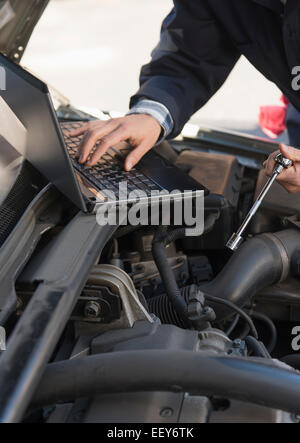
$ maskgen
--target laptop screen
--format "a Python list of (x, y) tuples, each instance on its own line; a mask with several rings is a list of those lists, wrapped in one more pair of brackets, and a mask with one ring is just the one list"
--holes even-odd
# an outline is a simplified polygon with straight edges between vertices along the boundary
[[(2, 99), (0, 134), (15, 149), (22, 155), (67, 197), (79, 208), (86, 212), (86, 207), (68, 154), (64, 144), (63, 138), (49, 92), (47, 85), (29, 73), (0, 54), (0, 65), (2, 78), (0, 90), (0, 98)], [(17, 143), (9, 142), (7, 132), (1, 129), (6, 127), (8, 120), (10, 123), (9, 130), (12, 134), (15, 127), (19, 134), (24, 131), (26, 138)]]

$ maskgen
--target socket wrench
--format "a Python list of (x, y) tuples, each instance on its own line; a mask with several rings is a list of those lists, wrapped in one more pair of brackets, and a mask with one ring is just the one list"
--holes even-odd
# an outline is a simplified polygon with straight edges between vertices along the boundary
[(280, 153), (275, 157), (275, 161), (276, 165), (271, 176), (265, 185), (257, 198), (248, 214), (240, 227), (237, 232), (232, 235), (227, 244), (226, 247), (235, 252), (240, 246), (243, 243), (244, 239), (242, 236), (249, 224), (261, 205), (265, 197), (272, 186), (277, 177), (281, 174), (283, 170), (287, 169), (293, 166), (293, 162), (285, 157)]

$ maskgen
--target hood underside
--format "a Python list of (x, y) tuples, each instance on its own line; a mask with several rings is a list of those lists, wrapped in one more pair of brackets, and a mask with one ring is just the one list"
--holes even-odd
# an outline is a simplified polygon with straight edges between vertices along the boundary
[(0, 51), (17, 63), (20, 61), (32, 33), (44, 10), (49, 2), (49, 0), (0, 0)]

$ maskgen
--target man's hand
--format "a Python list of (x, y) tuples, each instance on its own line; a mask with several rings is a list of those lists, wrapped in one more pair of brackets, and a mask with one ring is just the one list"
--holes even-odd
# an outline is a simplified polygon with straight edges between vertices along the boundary
[(277, 177), (277, 181), (290, 193), (295, 193), (300, 192), (300, 150), (291, 147), (283, 144), (281, 144), (279, 150), (271, 154), (268, 159), (264, 164), (265, 168), (265, 171), (268, 176), (271, 176), (275, 167), (275, 156), (281, 152), (283, 156), (293, 161), (294, 165), (290, 168), (286, 169)]
[(127, 140), (134, 149), (130, 152), (125, 161), (125, 170), (130, 171), (139, 161), (156, 143), (161, 133), (162, 128), (158, 122), (151, 116), (144, 114), (133, 114), (121, 118), (113, 119), (106, 121), (93, 121), (88, 123), (77, 130), (70, 132), (70, 137), (75, 136), (84, 135), (81, 145), (77, 154), (80, 163), (87, 163), (88, 167), (96, 164), (108, 149), (119, 143)]

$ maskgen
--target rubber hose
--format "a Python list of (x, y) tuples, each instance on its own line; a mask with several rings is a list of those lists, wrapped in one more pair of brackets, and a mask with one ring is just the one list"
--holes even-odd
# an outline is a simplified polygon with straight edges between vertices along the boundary
[(268, 358), (270, 359), (271, 357), (264, 345), (264, 344), (258, 341), (258, 340), (251, 336), (247, 336), (245, 339), (245, 341), (248, 347), (252, 351), (254, 356), (257, 357)]
[(152, 245), (152, 254), (157, 267), (159, 271), (169, 300), (177, 314), (186, 326), (189, 324), (186, 311), (186, 303), (182, 297), (173, 271), (168, 262), (165, 251), (165, 246), (173, 241), (183, 235), (185, 230), (181, 228), (171, 233), (167, 233), (164, 227), (160, 227), (154, 237)]
[[(289, 270), (292, 256), (295, 251), (300, 249), (300, 231), (294, 229), (290, 229), (273, 234), (261, 234), (247, 241), (234, 253), (229, 261), (215, 279), (208, 283), (201, 285), (200, 289), (204, 292), (230, 301), (239, 307), (243, 307), (256, 294), (264, 288), (283, 280), (287, 277)], [(233, 313), (226, 308), (213, 305), (219, 322)]]
[[(189, 322), (187, 315), (186, 302), (181, 296), (181, 292), (177, 284), (175, 275), (167, 259), (165, 251), (165, 247), (169, 244), (177, 240), (185, 237), (186, 233), (186, 229), (182, 227), (173, 230), (169, 232), (167, 231), (166, 227), (162, 226), (157, 230), (152, 243), (152, 254), (156, 265), (158, 269), (166, 291), (167, 296), (176, 313), (180, 320), (181, 325), (188, 326)], [(219, 213), (211, 213), (206, 217), (204, 224), (204, 229), (203, 233), (206, 233), (213, 229), (216, 221), (219, 217)]]
[(137, 392), (155, 391), (188, 392), (194, 395), (209, 396), (219, 396), (249, 402), (271, 408), (288, 411), (300, 415), (300, 375), (295, 371), (275, 366), (272, 360), (255, 359), (210, 355), (189, 351), (148, 350), (144, 351), (116, 352), (77, 358), (72, 360), (49, 364), (37, 389), (30, 409), (54, 404), (58, 402), (67, 402), (84, 397), (92, 397), (106, 393)]

